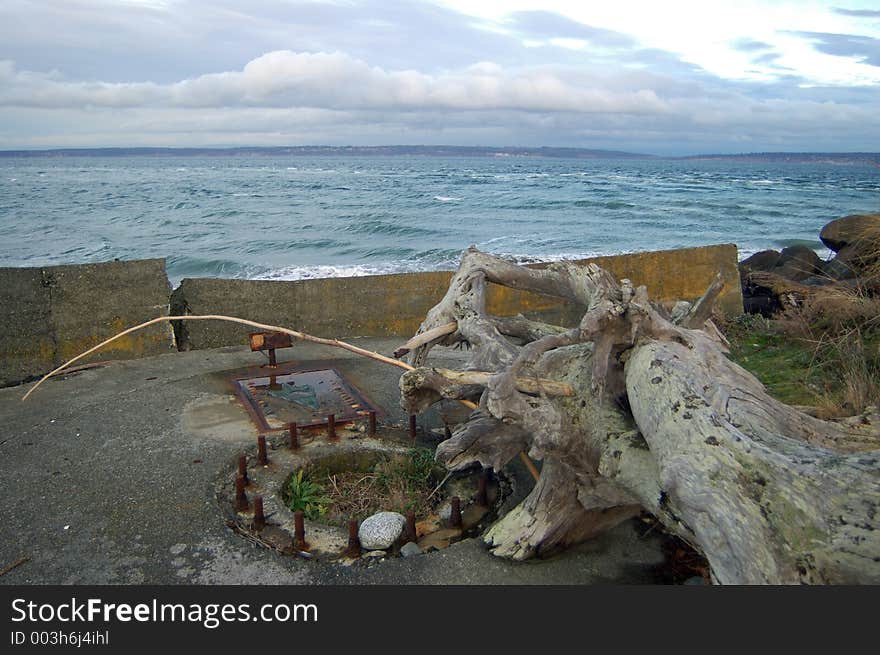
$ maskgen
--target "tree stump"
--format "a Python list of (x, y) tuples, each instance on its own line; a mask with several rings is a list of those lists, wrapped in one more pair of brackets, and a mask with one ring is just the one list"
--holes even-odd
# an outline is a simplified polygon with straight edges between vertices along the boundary
[[(710, 319), (712, 304), (722, 288), (718, 278), (695, 304), (679, 304), (671, 315), (649, 301), (645, 288), (619, 281), (595, 265), (553, 264), (544, 269), (530, 269), (469, 248), (443, 299), (427, 313), (406, 357), (418, 368), (401, 376), (401, 401), (407, 412), (417, 412), (446, 397), (474, 401), (479, 407), (437, 449), (437, 459), (453, 471), (477, 464), (499, 468), (523, 450), (542, 463), (541, 477), (528, 497), (490, 528), (483, 538), (494, 554), (519, 560), (545, 554), (599, 533), (646, 509), (669, 531), (687, 541), (707, 557), (715, 583), (880, 583), (880, 450), (877, 423), (868, 419), (839, 423), (821, 421), (772, 399), (755, 377), (726, 358), (726, 342)], [(567, 329), (525, 319), (496, 317), (486, 314), (486, 284), (491, 283), (563, 298), (584, 307), (579, 326)], [(470, 347), (466, 371), (493, 372), (491, 376), (455, 375), (427, 366), (429, 351), (437, 345)], [(549, 393), (553, 379), (574, 390), (573, 395)]]

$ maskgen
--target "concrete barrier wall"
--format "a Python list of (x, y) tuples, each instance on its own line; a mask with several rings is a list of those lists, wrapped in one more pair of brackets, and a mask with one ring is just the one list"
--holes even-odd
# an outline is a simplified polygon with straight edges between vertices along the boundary
[[(445, 294), (452, 272), (426, 272), (420, 273), (294, 281), (259, 281), (204, 278), (184, 280), (172, 296), (172, 313), (224, 314), (292, 328), (325, 337), (380, 336), (409, 337), (415, 332), (427, 311)], [(720, 270), (725, 283), (718, 306), (726, 315), (742, 314), (742, 300), (735, 244), (688, 249), (650, 252), (582, 260), (599, 264), (619, 278), (628, 277), (637, 285), (646, 284), (652, 299), (664, 302), (698, 299)], [(585, 309), (553, 298), (490, 285), (487, 311), (498, 316), (521, 314), (561, 325), (576, 325)], [(180, 348), (199, 349), (246, 343), (249, 328), (221, 322), (189, 322), (177, 333)]]
[[(0, 268), (0, 386), (39, 376), (104, 339), (134, 325), (168, 313), (170, 288), (163, 259), (34, 268)], [(429, 309), (445, 294), (452, 272), (426, 272), (405, 274), (283, 282), (216, 279), (185, 279), (170, 297), (173, 313), (225, 314), (293, 328), (326, 337), (381, 336), (409, 337), (415, 332)], [(628, 277), (636, 284), (647, 284), (652, 299), (669, 302), (699, 297), (719, 270), (726, 281), (718, 306), (729, 316), (743, 312), (735, 245), (725, 245), (681, 250), (651, 252), (583, 260), (600, 264), (619, 278)], [(501, 316), (520, 314), (561, 325), (576, 325), (585, 309), (553, 298), (490, 285), (487, 302), (489, 313)], [(127, 359), (169, 352), (175, 348), (170, 326), (162, 324), (120, 339), (91, 359)], [(187, 350), (245, 344), (249, 328), (221, 322), (186, 322), (178, 336), (178, 346)]]
[[(8, 385), (40, 375), (105, 339), (131, 326), (168, 313), (170, 286), (166, 275), (164, 258), (147, 260), (33, 268), (0, 268), (0, 385)], [(169, 325), (162, 324), (120, 339), (95, 355), (93, 359), (127, 359), (174, 351), (173, 335)]]

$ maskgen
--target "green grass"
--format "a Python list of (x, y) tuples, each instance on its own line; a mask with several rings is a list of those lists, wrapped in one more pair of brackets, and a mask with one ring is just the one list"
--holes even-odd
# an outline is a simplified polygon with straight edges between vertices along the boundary
[(880, 331), (873, 325), (850, 326), (835, 332), (825, 332), (802, 325), (794, 329), (790, 322), (771, 320), (752, 315), (745, 315), (727, 323), (723, 329), (731, 345), (730, 358), (757, 377), (765, 386), (770, 395), (786, 404), (814, 406), (829, 417), (855, 414), (876, 399), (877, 380), (880, 380)]
[(730, 358), (757, 377), (765, 386), (771, 396), (789, 405), (812, 405), (825, 386), (826, 378), (816, 364), (815, 347), (805, 340), (793, 337), (785, 333), (773, 322), (759, 316), (745, 315), (725, 325), (725, 333), (731, 344)]
[(434, 485), (435, 464), (432, 449), (418, 448), (395, 455), (384, 455), (372, 461), (356, 461), (351, 458), (316, 465), (292, 474), (285, 486), (284, 500), (292, 510), (301, 509), (309, 519), (342, 526), (351, 518), (361, 520), (378, 511), (415, 512), (417, 516), (426, 516), (433, 506), (429, 497)]

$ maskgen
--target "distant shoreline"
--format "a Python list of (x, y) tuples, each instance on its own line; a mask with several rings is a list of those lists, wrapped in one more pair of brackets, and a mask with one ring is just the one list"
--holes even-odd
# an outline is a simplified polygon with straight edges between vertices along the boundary
[(880, 167), (880, 152), (768, 152), (725, 154), (702, 154), (682, 156), (665, 156), (609, 150), (555, 147), (424, 146), (290, 146), (286, 147), (223, 147), (219, 148), (161, 147), (64, 148), (0, 150), (0, 158), (125, 157), (161, 157), (166, 156), (189, 157), (227, 157), (282, 156), (298, 157), (347, 156), (355, 157), (388, 156), (511, 158), (605, 159), (630, 159), (680, 161), (721, 161), (824, 164), (831, 165), (868, 165)]

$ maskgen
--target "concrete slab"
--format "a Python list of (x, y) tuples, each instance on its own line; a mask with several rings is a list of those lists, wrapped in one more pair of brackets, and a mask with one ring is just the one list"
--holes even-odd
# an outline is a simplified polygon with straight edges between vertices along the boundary
[[(351, 568), (284, 557), (256, 545), (228, 529), (213, 492), (221, 477), (229, 474), (241, 449), (254, 446), (257, 432), (243, 408), (233, 399), (224, 375), (232, 369), (264, 363), (263, 355), (238, 346), (111, 362), (45, 383), (27, 402), (20, 402), (27, 386), (0, 388), (0, 471), (3, 481), (3, 501), (0, 505), (0, 568), (26, 556), (30, 560), (0, 577), (0, 584), (409, 584), (589, 584), (601, 582), (652, 582), (650, 567), (663, 559), (656, 538), (638, 539), (631, 524), (625, 524), (594, 541), (549, 560), (517, 564), (493, 558), (476, 540), (464, 541), (443, 552)], [(402, 424), (405, 418), (398, 406), (397, 369), (332, 348), (300, 343), (278, 352), (279, 360), (314, 360), (336, 368), (389, 412), (388, 420)], [(399, 343), (398, 339), (353, 339), (360, 346), (389, 354)], [(435, 349), (437, 366), (456, 367), (463, 356), (457, 352)], [(436, 413), (422, 420), (440, 425)]]

